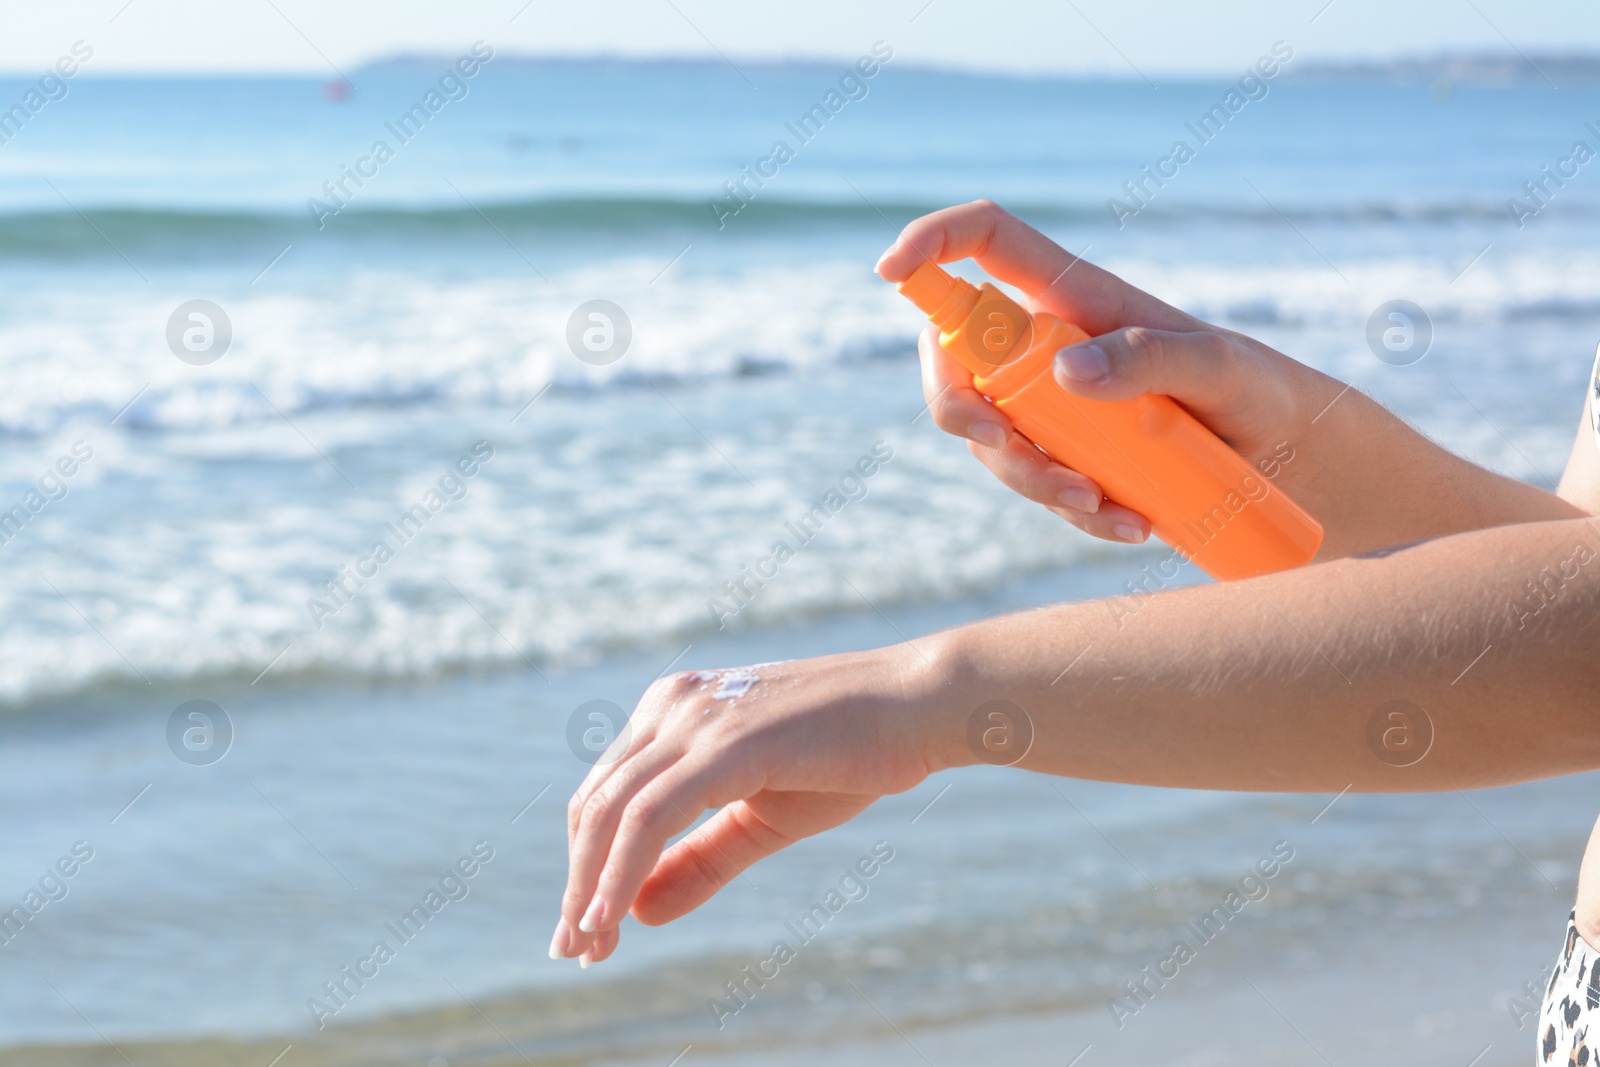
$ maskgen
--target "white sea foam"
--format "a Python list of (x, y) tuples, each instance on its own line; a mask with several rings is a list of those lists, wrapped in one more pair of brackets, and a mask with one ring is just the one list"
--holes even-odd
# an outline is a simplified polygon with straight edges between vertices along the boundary
[[(310, 671), (394, 678), (484, 664), (574, 664), (630, 646), (691, 638), (711, 625), (705, 604), (744, 561), (769, 551), (785, 517), (812, 504), (862, 448), (881, 438), (896, 449), (868, 496), (801, 550), (738, 618), (743, 626), (962, 594), (1087, 557), (1129, 560), (1127, 551), (1092, 542), (1002, 489), (924, 415), (910, 358), (860, 362), (861, 354), (910, 345), (920, 317), (855, 265), (825, 262), (702, 276), (683, 263), (651, 285), (660, 265), (632, 262), (554, 276), (549, 287), (491, 277), (443, 280), (368, 271), (335, 288), (234, 297), (235, 349), (209, 368), (182, 365), (163, 348), (165, 298), (50, 290), (0, 321), (0, 426), (26, 434), (0, 452), (0, 487), (15, 496), (78, 437), (95, 449), (70, 489), (0, 550), (0, 700), (14, 705), (91, 684), (221, 674), (274, 681)], [(1550, 383), (1571, 377), (1565, 334), (1593, 332), (1581, 309), (1600, 297), (1600, 256), (1560, 266), (1511, 254), (1486, 258), (1454, 281), (1450, 265), (1413, 259), (1341, 265), (1347, 284), (1319, 261), (1268, 268), (1124, 261), (1110, 265), (1184, 307), (1240, 325), (1381, 395), (1444, 443), (1522, 477), (1558, 472), (1575, 422)], [(446, 464), (478, 438), (494, 442), (496, 461), (320, 631), (308, 626), (306, 603), (343, 564), (368, 552), (388, 521), (418, 500)], [(1401, 374), (1373, 359), (1363, 335), (1372, 306), (1398, 295), (1423, 304), (1441, 325), (1442, 351)], [(616, 365), (591, 368), (565, 349), (566, 311), (599, 294), (623, 304), (634, 320), (635, 343)], [(1531, 314), (1553, 314), (1529, 343), (1508, 349)], [(740, 376), (759, 362), (791, 368), (789, 375)], [(564, 387), (520, 410), (551, 381)]]
[[(141, 429), (194, 430), (358, 406), (408, 406), (459, 403), (522, 404), (548, 384), (584, 389), (643, 379), (687, 379), (734, 376), (766, 368), (804, 368), (861, 355), (880, 345), (910, 346), (905, 304), (858, 265), (822, 264), (756, 271), (732, 277), (695, 277), (686, 266), (650, 285), (659, 263), (627, 262), (573, 271), (532, 289), (525, 280), (484, 277), (448, 280), (368, 269), (328, 289), (238, 294), (217, 299), (233, 323), (233, 343), (223, 359), (203, 368), (180, 363), (164, 349), (166, 316), (194, 294), (177, 290), (157, 294), (62, 289), (40, 294), (0, 321), (0, 371), (9, 385), (0, 398), (0, 433), (46, 433), (77, 417), (109, 419), (127, 407), (118, 423)], [(567, 318), (579, 304), (599, 296), (614, 300), (632, 320), (633, 341), (623, 357), (607, 367), (576, 360), (566, 344)]]
[[(46, 434), (76, 419), (118, 419), (119, 425), (148, 430), (196, 430), (332, 409), (524, 403), (547, 385), (582, 390), (637, 382), (738, 376), (768, 370), (805, 370), (882, 352), (909, 352), (919, 316), (858, 264), (832, 262), (762, 267), (731, 275), (697, 273), (685, 262), (651, 284), (659, 263), (633, 261), (573, 270), (539, 286), (501, 277), (441, 279), (368, 269), (329, 287), (235, 294), (219, 300), (234, 324), (234, 345), (220, 361), (203, 369), (180, 363), (164, 350), (165, 316), (193, 293), (175, 290), (158, 294), (59, 289), (38, 294), (12, 308), (0, 325), (0, 433)], [(1400, 297), (1420, 304), (1438, 324), (1600, 319), (1600, 253), (1555, 258), (1530, 249), (1490, 253), (1463, 274), (1456, 263), (1418, 257), (1328, 265), (1318, 262), (1243, 266), (1109, 259), (1106, 265), (1168, 301), (1209, 319), (1249, 328), (1349, 330), (1355, 338), (1374, 307)], [(632, 320), (633, 342), (621, 360), (602, 368), (575, 360), (566, 343), (566, 317), (580, 304), (599, 295), (619, 303)]]

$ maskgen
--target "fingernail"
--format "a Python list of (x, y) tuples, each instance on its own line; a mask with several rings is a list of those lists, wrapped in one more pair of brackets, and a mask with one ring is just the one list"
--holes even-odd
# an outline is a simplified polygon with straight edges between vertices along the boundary
[(1142, 544), (1148, 536), (1139, 528), (1131, 524), (1120, 523), (1113, 526), (1112, 531), (1115, 537), (1122, 541), (1135, 544)]
[(887, 249), (879, 258), (874, 267), (874, 273), (881, 273), (881, 268), (883, 263), (898, 246), (898, 241)]
[(587, 969), (593, 961), (591, 951), (586, 951), (579, 956), (580, 969)]
[(603, 914), (603, 907), (601, 899), (595, 898), (579, 922), (579, 931), (586, 933), (595, 933)]
[(569, 928), (563, 916), (556, 925), (549, 949), (549, 957), (553, 960), (561, 959), (564, 955), (569, 941)]
[(1109, 363), (1105, 352), (1093, 342), (1082, 342), (1062, 349), (1056, 354), (1055, 368), (1058, 375), (1076, 382), (1096, 383), (1109, 378)]
[(1058, 497), (1060, 503), (1064, 506), (1077, 510), (1089, 513), (1096, 513), (1101, 502), (1099, 495), (1088, 489), (1081, 487), (1070, 487), (1061, 491)]
[(979, 420), (969, 425), (966, 435), (971, 439), (990, 448), (1003, 448), (1006, 442), (1007, 436), (1005, 429), (997, 423)]

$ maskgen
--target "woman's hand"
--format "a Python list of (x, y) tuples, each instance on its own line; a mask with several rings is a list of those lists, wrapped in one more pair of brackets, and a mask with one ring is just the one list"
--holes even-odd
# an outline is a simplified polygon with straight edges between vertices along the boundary
[[(936, 767), (925, 739), (937, 683), (933, 668), (907, 644), (876, 651), (721, 671), (680, 673), (658, 681), (645, 694), (624, 733), (590, 773), (569, 802), (569, 877), (550, 951), (552, 958), (580, 957), (585, 964), (605, 958), (616, 948), (619, 922), (627, 913), (652, 926), (692, 911), (759, 858), (851, 819), (880, 796), (912, 788)], [(717, 814), (663, 853), (667, 841), (712, 807)]]
[[(1248, 337), (1204, 323), (1072, 255), (1029, 226), (986, 200), (931, 213), (910, 223), (878, 263), (877, 270), (887, 281), (901, 282), (926, 259), (941, 263), (971, 257), (991, 275), (1024, 291), (1033, 310), (1044, 310), (1082, 327), (1093, 339), (1062, 350), (1055, 360), (1055, 379), (1070, 393), (1099, 400), (1123, 400), (1153, 391), (1171, 396), (1253, 464), (1268, 460), (1281, 475), (1276, 484), (1309, 508), (1324, 495), (1316, 481), (1327, 471), (1305, 455), (1308, 425), (1343, 392), (1343, 385)], [(971, 373), (940, 348), (932, 326), (919, 338), (924, 391), (937, 426), (970, 440), (970, 451), (1010, 488), (1098, 538), (1138, 543), (1150, 536), (1149, 519), (1110, 500), (1090, 478), (1049, 458), (1013, 429), (1006, 416), (974, 390)], [(1282, 464), (1285, 453), (1302, 457), (1294, 463)]]

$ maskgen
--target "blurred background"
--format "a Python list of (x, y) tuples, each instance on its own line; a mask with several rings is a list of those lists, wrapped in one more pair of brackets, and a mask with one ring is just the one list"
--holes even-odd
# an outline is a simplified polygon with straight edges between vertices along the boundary
[[(870, 271), (901, 225), (929, 209), (984, 196), (1176, 306), (1250, 334), (1370, 392), (1436, 439), (1491, 467), (1552, 488), (1568, 452), (1600, 327), (1600, 24), (1575, 0), (1526, 9), (1504, 0), (1181, 4), (905, 2), (793, 7), (680, 0), (595, 5), (107, 2), (5, 6), (0, 87), (0, 908), (0, 1064), (407, 1064), (614, 1063), (1126, 1063), (1525, 1063), (1595, 807), (1593, 776), (1435, 796), (1251, 796), (1119, 787), (985, 768), (939, 777), (753, 869), (700, 911), (664, 929), (627, 925), (618, 955), (590, 971), (545, 958), (565, 869), (564, 804), (606, 733), (658, 674), (872, 647), (1008, 609), (1124, 593), (1167, 551), (1096, 543), (1000, 488), (924, 414), (913, 347), (921, 317)], [(874, 851), (892, 856), (813, 939), (789, 927)], [(1193, 927), (1270, 858), (1275, 868), (1214, 938)], [(788, 529), (833, 490), (848, 501), (802, 546)], [(1416, 329), (1399, 351), (1373, 340), (1397, 300)], [(747, 579), (780, 538), (798, 549), (773, 578)], [(797, 952), (764, 984), (747, 980), (782, 940)], [(1173, 978), (1162, 965), (1182, 938), (1194, 951)], [(888, 455), (870, 479), (848, 479), (860, 458)]]

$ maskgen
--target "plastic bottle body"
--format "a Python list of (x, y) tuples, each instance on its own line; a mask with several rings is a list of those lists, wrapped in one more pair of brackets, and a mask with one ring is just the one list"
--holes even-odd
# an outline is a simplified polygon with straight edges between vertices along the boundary
[[(1215, 578), (1226, 580), (1250, 577), (1303, 565), (1313, 558), (1322, 540), (1322, 527), (1242, 457), (1168, 396), (1149, 394), (1128, 401), (1104, 402), (1071, 395), (1057, 384), (1051, 372), (1055, 351), (1088, 336), (1079, 328), (1045, 313), (1023, 314), (1026, 326), (1010, 316), (1019, 335), (1000, 347), (1004, 360), (975, 375), (974, 386), (1004, 411), (1019, 431), (1053, 458), (1093, 479), (1108, 497), (1148, 517), (1157, 536)], [(941, 344), (973, 367), (972, 352), (995, 354), (995, 340), (1006, 316), (995, 296), (1022, 311), (1009, 297), (985, 284), (979, 302), (956, 330), (941, 334)]]

